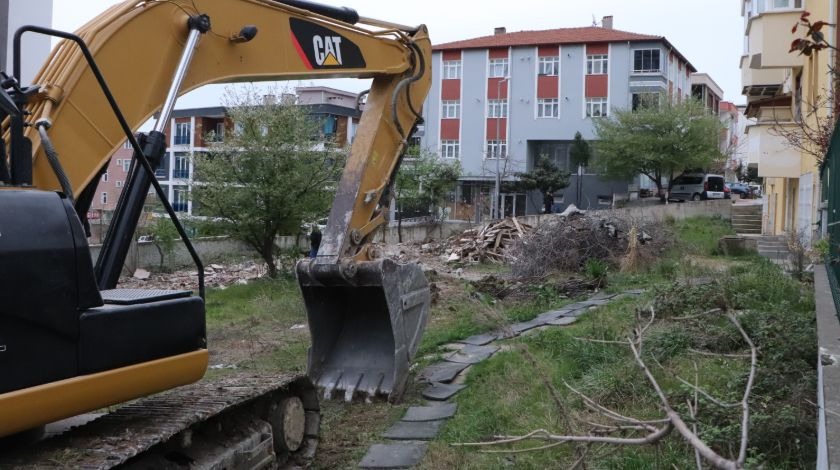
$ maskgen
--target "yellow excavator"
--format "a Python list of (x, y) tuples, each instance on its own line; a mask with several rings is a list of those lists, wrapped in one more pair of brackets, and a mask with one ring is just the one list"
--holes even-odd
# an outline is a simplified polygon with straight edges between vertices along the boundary
[[(105, 11), (74, 34), (28, 25), (15, 32), (12, 75), (0, 74), (0, 117), (3, 121), (3, 143), (0, 147), (0, 442), (52, 422), (118, 404), (132, 402), (70, 433), (61, 446), (74, 452), (54, 454), (1, 451), (0, 466), (104, 468), (119, 465), (158, 469), (183, 461), (196, 468), (262, 468), (313, 457), (318, 438), (319, 412), (317, 389), (326, 396), (399, 398), (429, 313), (429, 287), (420, 267), (379, 259), (368, 241), (386, 219), (386, 196), (410, 135), (421, 121), (420, 110), (430, 87), (430, 43), (425, 26), (410, 27), (359, 16), (354, 10), (297, 0), (128, 0)], [(330, 77), (372, 78), (372, 83), (317, 257), (297, 263), (296, 272), (305, 303), (311, 335), (307, 376), (232, 376), (200, 383), (209, 362), (205, 325), (203, 266), (154, 175), (167, 149), (166, 127), (178, 95), (210, 83)], [(121, 289), (117, 283), (148, 192), (156, 192), (192, 256), (200, 276), (197, 291)], [(87, 214), (98, 183), (114, 151), (127, 139), (134, 151), (131, 168), (98, 258), (92, 262), (86, 236)], [(61, 38), (31, 85), (20, 83), (20, 44), (33, 34)], [(155, 120), (151, 132), (133, 134), (147, 120)], [(63, 436), (40, 443), (47, 448)]]

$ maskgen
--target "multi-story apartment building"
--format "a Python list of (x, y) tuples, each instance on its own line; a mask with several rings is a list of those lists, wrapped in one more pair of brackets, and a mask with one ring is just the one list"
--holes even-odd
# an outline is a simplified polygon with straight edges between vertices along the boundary
[[(673, 100), (688, 98), (691, 93), (691, 74), (697, 70), (665, 37), (619, 31), (612, 28), (612, 17), (606, 17), (601, 26), (506, 33), (505, 28), (497, 28), (494, 35), (436, 45), (433, 49), (432, 89), (424, 107), (425, 125), (421, 145), (440, 153), (442, 158), (460, 160), (463, 174), (450, 214), (451, 218), (478, 220), (488, 217), (497, 173), (504, 180), (513, 179), (514, 173), (531, 170), (537, 156), (548, 156), (560, 167), (576, 174), (569, 166), (569, 148), (577, 131), (587, 140), (595, 139), (592, 118), (610, 115), (615, 109), (631, 109), (666, 94)], [(613, 193), (625, 193), (640, 181), (606, 181), (588, 171), (582, 175), (572, 174), (570, 187), (554, 194), (557, 206), (573, 203), (584, 208), (610, 202)], [(502, 194), (502, 214), (537, 213), (543, 206), (542, 195)], [(583, 178), (582, 197), (577, 201), (574, 195), (578, 177)]]
[[(230, 121), (225, 106), (174, 110), (171, 117), (166, 155), (155, 173), (175, 211), (193, 214), (194, 204), (189, 195), (194, 181), (194, 155), (211, 150), (214, 141), (223, 140), (226, 133), (233, 129), (235, 124)], [(306, 108), (312, 117), (319, 120), (323, 136), (340, 144), (350, 144), (354, 138), (361, 112), (357, 107), (356, 94), (326, 87), (298, 87), (295, 94), (278, 97), (266, 96), (267, 103), (286, 100)], [(107, 224), (107, 214), (114, 210), (131, 165), (132, 151), (130, 145), (126, 143), (113, 154), (107, 170), (102, 176), (89, 215), (93, 225), (97, 225), (97, 220)]]
[[(833, 61), (830, 51), (816, 52), (810, 56), (789, 52), (791, 42), (804, 34), (801, 27), (797, 33), (791, 31), (806, 7), (804, 0), (741, 0), (741, 13), (744, 20), (744, 52), (741, 59), (742, 92), (747, 98), (746, 116), (756, 121), (747, 128), (749, 162), (757, 161), (758, 175), (764, 178), (763, 234), (775, 235), (797, 230), (810, 238), (817, 216), (819, 193), (819, 176), (816, 159), (812, 156), (798, 151), (788, 143), (780, 129), (795, 129), (800, 123), (815, 119), (812, 110), (821, 115), (830, 112), (829, 107), (819, 104), (820, 98), (831, 96), (829, 67)], [(836, 0), (808, 0), (807, 7), (813, 21), (820, 20), (836, 23)], [(834, 35), (826, 33), (826, 39), (832, 44), (837, 44)]]

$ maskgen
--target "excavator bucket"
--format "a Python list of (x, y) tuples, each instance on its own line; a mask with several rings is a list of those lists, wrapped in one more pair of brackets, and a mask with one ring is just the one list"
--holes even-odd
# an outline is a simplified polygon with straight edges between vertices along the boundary
[(328, 399), (343, 391), (345, 401), (351, 401), (356, 394), (365, 395), (369, 399), (378, 395), (386, 395), (391, 402), (399, 399), (405, 387), (409, 366), (421, 339), (430, 309), (430, 288), (422, 271), (417, 264), (400, 264), (388, 259), (338, 265), (319, 265), (312, 259), (298, 262), (297, 273), (307, 313), (311, 339), (308, 361), (308, 375), (324, 392), (324, 397)]

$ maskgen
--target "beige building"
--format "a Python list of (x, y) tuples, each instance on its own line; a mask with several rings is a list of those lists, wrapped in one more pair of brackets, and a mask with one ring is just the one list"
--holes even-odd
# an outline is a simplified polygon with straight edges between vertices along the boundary
[[(815, 119), (809, 110), (820, 101), (820, 96), (828, 96), (828, 69), (831, 58), (828, 51), (818, 52), (810, 56), (789, 52), (792, 40), (803, 36), (802, 27), (795, 33), (791, 31), (805, 9), (804, 0), (741, 0), (741, 11), (744, 21), (744, 50), (740, 65), (742, 76), (742, 92), (747, 98), (746, 116), (756, 121), (747, 128), (747, 161), (758, 166), (758, 176), (764, 177), (763, 234), (768, 235), (779, 235), (793, 231), (805, 233), (809, 238), (817, 218), (817, 203), (819, 196), (819, 176), (816, 159), (793, 148), (782, 134), (784, 129), (797, 129), (800, 123)], [(809, 0), (806, 5), (813, 21), (822, 20), (831, 22), (836, 12), (836, 0)], [(825, 34), (833, 44), (835, 36), (833, 28)], [(827, 108), (819, 108), (819, 113), (830, 112)]]

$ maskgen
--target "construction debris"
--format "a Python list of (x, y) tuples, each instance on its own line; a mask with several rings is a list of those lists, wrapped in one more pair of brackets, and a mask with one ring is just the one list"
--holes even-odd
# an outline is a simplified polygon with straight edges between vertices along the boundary
[(473, 229), (467, 230), (458, 235), (448, 238), (447, 243), (450, 249), (447, 255), (447, 262), (475, 263), (488, 261), (495, 263), (499, 263), (505, 260), (504, 250), (532, 230), (531, 226), (521, 222), (514, 218), (507, 218), (497, 222), (491, 223), (479, 229)]
[[(197, 289), (198, 283), (198, 273), (194, 271), (179, 271), (172, 273), (151, 273), (143, 269), (138, 269), (133, 276), (122, 277), (117, 285), (121, 288), (156, 289), (173, 290), (184, 289), (188, 290)], [(247, 261), (228, 265), (212, 264), (205, 266), (204, 274), (206, 287), (224, 288), (231, 285), (244, 284), (251, 280), (264, 277), (266, 271), (264, 264), (253, 261)]]

